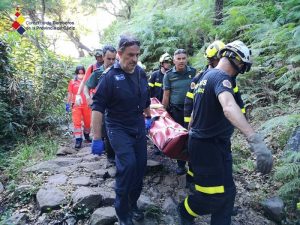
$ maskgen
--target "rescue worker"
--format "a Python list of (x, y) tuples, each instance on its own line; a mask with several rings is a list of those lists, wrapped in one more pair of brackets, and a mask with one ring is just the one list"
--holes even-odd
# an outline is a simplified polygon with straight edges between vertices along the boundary
[[(101, 49), (96, 49), (94, 54), (96, 61), (96, 63), (89, 66), (83, 79), (83, 81), (80, 86), (78, 90), (78, 92), (76, 96), (75, 103), (76, 105), (80, 105), (82, 102), (81, 93), (83, 92), (86, 81), (88, 80), (92, 73), (94, 71), (102, 66), (104, 62), (103, 57), (103, 50)], [(89, 105), (93, 104), (92, 103), (92, 100), (89, 96), (87, 99)]]
[(81, 148), (82, 142), (82, 122), (83, 120), (84, 128), (84, 135), (85, 139), (87, 142), (91, 142), (91, 140), (89, 136), (90, 132), (91, 116), (91, 110), (87, 103), (86, 99), (83, 93), (81, 94), (82, 102), (80, 105), (75, 105), (75, 97), (82, 81), (85, 73), (85, 68), (81, 65), (76, 67), (75, 74), (75, 78), (70, 81), (68, 87), (68, 102), (72, 107), (72, 117), (74, 129), (74, 134), (76, 142), (75, 143), (75, 147), (76, 149)]
[(92, 152), (102, 153), (104, 146), (101, 138), (102, 134), (101, 125), (103, 119), (103, 115), (106, 111), (105, 121), (110, 142), (116, 154), (116, 168), (117, 170), (115, 192), (116, 192), (115, 207), (120, 225), (133, 225), (132, 219), (139, 221), (143, 219), (145, 215), (137, 208), (137, 202), (142, 190), (143, 178), (145, 174), (147, 159), (146, 133), (145, 128), (150, 129), (152, 122), (150, 114), (150, 97), (148, 88), (148, 84), (144, 70), (137, 65), (138, 59), (140, 52), (140, 43), (137, 39), (127, 36), (122, 36), (120, 40), (118, 49), (119, 61), (114, 64), (100, 79), (96, 92), (93, 98), (92, 113), (92, 125), (94, 133), (94, 139), (92, 145)]
[(168, 53), (165, 53), (160, 57), (159, 61), (160, 65), (158, 70), (154, 71), (150, 77), (149, 80), (148, 84), (150, 88), (150, 97), (156, 97), (161, 103), (163, 96), (163, 78), (167, 71), (171, 68), (172, 58)]
[[(208, 46), (206, 50), (204, 55), (207, 60), (207, 65), (204, 70), (197, 75), (193, 78), (188, 91), (185, 98), (184, 109), (184, 116), (185, 128), (188, 129), (188, 124), (189, 124), (193, 108), (194, 90), (197, 85), (197, 84), (204, 72), (208, 69), (215, 68), (218, 64), (219, 61), (218, 52), (225, 47), (225, 45), (222, 41), (218, 40), (216, 40)], [(241, 97), (241, 92), (240, 94), (238, 87), (236, 86), (235, 77), (233, 80), (233, 85), (234, 97), (237, 103), (240, 107), (243, 113), (245, 113), (245, 110), (243, 101)], [(186, 187), (193, 187), (193, 174), (192, 169), (190, 163), (189, 164), (186, 180)]]
[[(93, 72), (90, 77), (87, 81), (84, 87), (84, 93), (87, 99), (90, 98), (90, 90), (94, 90), (96, 87), (98, 83), (100, 77), (103, 73), (104, 71), (108, 69), (115, 63), (116, 55), (116, 50), (113, 46), (109, 45), (107, 45), (103, 47), (103, 56), (104, 64), (99, 68), (94, 71)], [(103, 122), (103, 126), (102, 131), (103, 129), (102, 135), (103, 135), (102, 139), (104, 140), (106, 153), (107, 154), (107, 158), (109, 162), (114, 164), (115, 162), (115, 154), (108, 139), (104, 119)]]
[(193, 194), (186, 197), (184, 201), (179, 204), (179, 208), (180, 221), (182, 225), (193, 225), (195, 217), (207, 214), (211, 214), (211, 225), (227, 225), (231, 224), (231, 216), (234, 204), (236, 190), (232, 175), (231, 137), (235, 126), (245, 135), (250, 146), (250, 150), (255, 153), (257, 168), (263, 174), (270, 172), (273, 163), (272, 154), (263, 141), (263, 137), (254, 131), (242, 113), (234, 98), (233, 85), (232, 78), (249, 71), (252, 64), (250, 60), (251, 52), (243, 42), (237, 40), (228, 44), (222, 49), (219, 52), (220, 61), (216, 67), (205, 72), (199, 81), (197, 87), (194, 91), (194, 101), (192, 117), (189, 135), (188, 149), (194, 174), (195, 190)]
[[(184, 127), (184, 104), (185, 96), (190, 84), (192, 79), (196, 73), (196, 69), (193, 68), (187, 65), (187, 52), (183, 49), (177, 49), (174, 53), (173, 61), (174, 67), (167, 72), (163, 79), (163, 98), (162, 103), (167, 110), (175, 121)], [(182, 175), (186, 173), (185, 165), (185, 161), (177, 160), (178, 168), (177, 166), (176, 171), (177, 175)]]

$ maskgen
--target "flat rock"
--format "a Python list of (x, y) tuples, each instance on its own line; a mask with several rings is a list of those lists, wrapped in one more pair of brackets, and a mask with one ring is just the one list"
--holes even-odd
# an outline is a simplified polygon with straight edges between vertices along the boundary
[[(177, 186), (178, 182), (177, 181), (177, 177), (168, 175), (164, 177), (163, 182), (164, 185), (173, 186)], [(183, 177), (185, 177), (184, 175)]]
[(175, 201), (172, 197), (167, 197), (169, 198), (166, 198), (164, 202), (162, 207), (163, 211), (169, 214), (174, 215), (177, 213), (177, 205)]
[(283, 218), (283, 214), (284, 204), (282, 200), (278, 197), (274, 197), (267, 199), (262, 202), (261, 204), (263, 207), (265, 214), (272, 220), (276, 222), (280, 223)]
[(29, 218), (26, 214), (22, 213), (14, 213), (11, 217), (6, 220), (5, 220), (3, 224), (6, 225), (26, 225), (27, 223), (28, 218)]
[(137, 203), (138, 207), (142, 210), (146, 210), (146, 209), (155, 205), (156, 204), (152, 201), (151, 201), (150, 197), (149, 197), (145, 195), (141, 195), (138, 200)]
[(72, 194), (72, 198), (73, 204), (75, 209), (81, 207), (85, 207), (89, 209), (90, 210), (94, 209), (100, 206), (101, 202), (102, 202), (102, 198), (101, 194), (94, 191), (90, 188), (86, 187), (80, 187)]
[(87, 155), (82, 158), (83, 160), (83, 162), (92, 162), (99, 161), (100, 160), (100, 156), (91, 154)]
[[(68, 170), (68, 168), (71, 168), (76, 169), (77, 165), (74, 165), (81, 162), (81, 159), (77, 158), (55, 158), (57, 159), (42, 162), (35, 165), (24, 170), (26, 172), (41, 172), (45, 171), (56, 172), (60, 172)], [(69, 167), (72, 166), (74, 167)]]
[(72, 184), (74, 185), (83, 186), (87, 186), (91, 184), (91, 180), (90, 177), (84, 176), (79, 176), (81, 177), (77, 177), (73, 179), (72, 180)]
[(47, 210), (48, 209), (57, 209), (61, 207), (59, 206), (66, 204), (66, 197), (64, 193), (59, 189), (54, 187), (48, 187), (46, 188), (42, 188), (38, 191), (36, 196), (38, 205), (40, 210), (43, 212)]
[(85, 168), (86, 170), (93, 171), (102, 169), (102, 164), (98, 161), (96, 162), (83, 162), (79, 164), (80, 169), (81, 168)]
[(57, 152), (56, 155), (59, 156), (71, 154), (76, 154), (77, 152), (77, 151), (69, 147), (60, 147)]
[(92, 215), (89, 222), (89, 225), (110, 225), (117, 221), (117, 217), (115, 211), (116, 210), (112, 207), (103, 207), (105, 208), (100, 208), (95, 211)]
[(97, 193), (102, 196), (102, 203), (100, 203), (104, 206), (112, 206), (114, 204), (115, 198), (116, 196), (115, 191), (111, 190), (112, 191), (106, 190), (105, 190), (102, 188), (94, 188), (93, 190)]
[(50, 176), (48, 179), (48, 183), (51, 184), (58, 185), (62, 185), (66, 183), (68, 178), (65, 174), (55, 174), (57, 175)]

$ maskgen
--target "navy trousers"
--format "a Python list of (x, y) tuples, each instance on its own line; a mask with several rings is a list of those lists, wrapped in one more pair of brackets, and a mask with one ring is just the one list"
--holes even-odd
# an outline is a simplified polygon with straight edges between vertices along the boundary
[(116, 184), (115, 189), (116, 195), (115, 204), (115, 208), (117, 215), (120, 219), (125, 220), (129, 215), (131, 209), (137, 206), (137, 201), (141, 193), (143, 184), (143, 178), (146, 170), (147, 160), (147, 147), (145, 131), (144, 130), (138, 134), (134, 135), (130, 134), (124, 129), (112, 129), (108, 128), (108, 135), (111, 145), (115, 152), (116, 166), (117, 171), (116, 176)]
[(232, 212), (234, 205), (236, 190), (232, 175), (232, 158), (230, 149), (231, 147), (230, 140), (225, 141), (213, 138), (209, 139), (197, 139), (190, 137), (188, 147), (192, 166), (194, 175), (195, 188), (195, 192), (187, 197), (180, 205), (180, 213), (187, 219), (193, 220), (195, 217), (208, 214), (211, 214), (211, 225), (230, 225)]

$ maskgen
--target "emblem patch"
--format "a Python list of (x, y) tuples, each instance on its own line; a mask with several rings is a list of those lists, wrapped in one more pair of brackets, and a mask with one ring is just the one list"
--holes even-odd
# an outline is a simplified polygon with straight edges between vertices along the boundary
[(192, 81), (190, 87), (192, 90), (195, 89), (196, 84), (193, 82)]
[(125, 80), (125, 78), (124, 74), (120, 74), (118, 75), (114, 75), (114, 77), (116, 81)]
[(222, 83), (224, 87), (230, 88), (231, 90), (232, 86), (232, 85), (230, 81), (228, 80), (224, 80)]

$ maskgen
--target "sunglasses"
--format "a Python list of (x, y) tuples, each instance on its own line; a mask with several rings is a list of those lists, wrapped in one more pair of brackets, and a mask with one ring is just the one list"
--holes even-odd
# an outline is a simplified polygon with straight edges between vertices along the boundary
[(187, 54), (186, 50), (184, 49), (177, 49), (174, 53), (174, 55), (183, 54)]
[(127, 41), (121, 42), (121, 44), (119, 46), (120, 49), (135, 45), (139, 46), (140, 48), (140, 41), (136, 40), (131, 40), (133, 41)]

